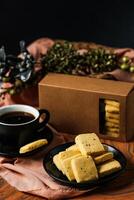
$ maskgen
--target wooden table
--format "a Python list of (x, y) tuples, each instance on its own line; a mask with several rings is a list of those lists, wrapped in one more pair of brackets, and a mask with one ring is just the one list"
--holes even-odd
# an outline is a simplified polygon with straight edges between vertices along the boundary
[[(102, 140), (102, 142), (104, 142), (116, 147), (122, 151), (126, 157), (128, 161), (127, 171), (118, 178), (112, 182), (104, 186), (86, 194), (80, 197), (73, 198), (73, 199), (78, 200), (107, 200), (105, 199), (112, 200), (134, 200), (134, 140), (133, 142), (125, 143), (118, 142), (107, 140)], [(12, 187), (5, 181), (1, 178), (0, 179), (0, 200), (41, 200), (45, 198), (38, 197), (28, 194), (23, 193), (18, 191)]]

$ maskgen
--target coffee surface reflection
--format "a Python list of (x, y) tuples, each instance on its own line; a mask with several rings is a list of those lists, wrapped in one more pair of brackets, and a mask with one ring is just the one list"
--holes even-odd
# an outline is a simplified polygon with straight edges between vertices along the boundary
[(26, 112), (14, 111), (16, 112), (11, 112), (4, 114), (0, 116), (0, 122), (8, 124), (19, 124), (26, 123), (32, 121), (35, 117), (31, 114)]

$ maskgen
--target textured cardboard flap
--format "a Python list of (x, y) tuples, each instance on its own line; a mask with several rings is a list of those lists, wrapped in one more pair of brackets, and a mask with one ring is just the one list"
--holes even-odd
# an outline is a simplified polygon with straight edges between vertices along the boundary
[(90, 91), (98, 93), (106, 93), (111, 95), (124, 96), (124, 97), (128, 95), (133, 89), (134, 88), (134, 84), (132, 83), (116, 81), (108, 80), (93, 78), (79, 76), (67, 75), (60, 74), (50, 73), (39, 83), (39, 85), (43, 85), (56, 87), (73, 89), (75, 90)]

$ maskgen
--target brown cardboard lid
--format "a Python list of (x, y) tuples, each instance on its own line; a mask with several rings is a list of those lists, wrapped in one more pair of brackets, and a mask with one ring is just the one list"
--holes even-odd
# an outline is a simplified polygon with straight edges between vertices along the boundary
[(83, 76), (66, 75), (62, 74), (50, 73), (44, 77), (40, 82), (39, 85), (44, 85), (48, 86), (55, 87), (78, 90), (85, 91), (89, 91), (102, 93), (102, 94), (104, 93), (121, 96), (126, 96), (132, 91), (134, 87), (134, 83), (123, 82), (110, 80), (99, 79), (95, 78), (91, 78)]

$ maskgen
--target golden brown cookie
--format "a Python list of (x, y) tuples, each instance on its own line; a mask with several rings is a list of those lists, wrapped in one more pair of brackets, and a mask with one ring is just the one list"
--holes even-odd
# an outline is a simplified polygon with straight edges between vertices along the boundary
[(105, 105), (105, 112), (114, 113), (120, 114), (119, 113), (119, 108), (109, 105)]
[(119, 124), (107, 121), (106, 120), (105, 125), (107, 128), (115, 128), (119, 129)]
[(119, 120), (118, 119), (106, 118), (106, 121), (109, 122), (116, 124), (119, 124)]
[(37, 140), (26, 145), (21, 147), (19, 151), (20, 154), (28, 152), (38, 148), (42, 146), (47, 144), (48, 143), (47, 139), (41, 139)]
[(100, 141), (98, 136), (94, 133), (84, 133), (86, 134), (81, 134), (76, 136), (75, 139), (75, 141), (80, 150), (82, 155), (99, 155), (103, 152), (105, 151), (103, 146)]
[(115, 107), (119, 109), (120, 107), (120, 106), (119, 102), (118, 102), (114, 100), (104, 100), (105, 104), (108, 105)]
[(121, 169), (121, 167), (120, 163), (116, 160), (113, 159), (113, 160), (106, 162), (99, 166), (98, 167), (98, 172), (100, 177), (103, 177), (117, 171)]
[(75, 180), (74, 172), (73, 172), (71, 164), (72, 159), (74, 159), (82, 155), (75, 155), (66, 159), (62, 160), (62, 168), (64, 172), (64, 173), (70, 181)]
[(91, 180), (95, 180), (98, 179), (98, 174), (97, 169), (93, 160), (91, 156), (82, 156), (78, 157), (74, 159), (72, 159), (71, 164), (72, 168), (75, 178), (78, 183), (87, 181)]
[(113, 158), (113, 153), (111, 152), (107, 152), (99, 156), (95, 157), (94, 158), (95, 163), (98, 164), (102, 163)]
[(63, 171), (61, 162), (59, 156), (59, 154), (57, 154), (53, 157), (53, 161), (57, 168), (61, 171)]
[(119, 133), (111, 132), (112, 131), (108, 131), (107, 130), (106, 135), (116, 138), (120, 137), (119, 136)]
[(115, 133), (119, 133), (119, 128), (111, 127), (106, 127), (106, 131), (109, 132), (107, 131)]
[(105, 114), (105, 118), (107, 119), (111, 118), (109, 119), (115, 119), (119, 121), (120, 117), (120, 114), (115, 113), (111, 113), (107, 111)]
[(79, 151), (79, 149), (77, 145), (75, 144), (71, 146), (66, 149), (66, 151), (70, 150)]

